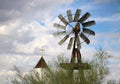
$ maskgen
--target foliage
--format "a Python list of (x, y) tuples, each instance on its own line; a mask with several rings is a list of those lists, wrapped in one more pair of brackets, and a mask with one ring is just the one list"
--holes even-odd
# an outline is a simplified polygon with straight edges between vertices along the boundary
[(103, 81), (104, 83), (104, 78), (109, 74), (109, 70), (107, 66), (107, 62), (109, 58), (110, 57), (111, 57), (109, 54), (101, 49), (99, 49), (99, 52), (98, 50), (96, 54), (95, 52), (94, 59), (90, 62), (91, 68), (92, 66), (91, 70), (87, 71), (86, 74), (86, 81), (90, 84), (102, 84)]
[[(103, 50), (101, 49), (100, 49), (95, 53), (94, 58), (94, 59), (87, 63), (89, 63), (91, 67), (91, 69), (89, 70), (84, 70), (84, 75), (83, 77), (83, 74), (80, 73), (83, 72), (82, 68), (81, 70), (80, 68), (79, 71), (74, 71), (72, 75), (71, 72), (73, 71), (69, 70), (66, 70), (62, 69), (59, 65), (62, 61), (62, 63), (64, 62), (68, 62), (68, 60), (64, 59), (62, 55), (63, 55), (63, 54), (59, 56), (57, 60), (56, 60), (53, 62), (57, 65), (56, 67), (58, 68), (53, 69), (49, 68), (51, 69), (44, 69), (45, 73), (42, 74), (42, 77), (38, 71), (34, 71), (29, 73), (29, 75), (27, 75), (23, 76), (23, 72), (22, 74), (19, 70), (16, 69), (17, 72), (16, 77), (12, 82), (14, 84), (101, 84), (105, 81), (105, 77), (109, 74), (109, 70), (107, 66), (108, 60), (111, 56)], [(106, 83), (109, 84), (115, 84), (115, 81), (110, 80)]]

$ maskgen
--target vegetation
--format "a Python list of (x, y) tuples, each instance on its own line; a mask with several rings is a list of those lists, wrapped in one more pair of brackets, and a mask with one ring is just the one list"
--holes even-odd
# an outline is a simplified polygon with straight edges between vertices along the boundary
[[(65, 70), (63, 69), (59, 66), (61, 62), (68, 62), (68, 60), (65, 60), (62, 55), (59, 56), (57, 60), (54, 61), (56, 65), (57, 68), (51, 69), (47, 69), (49, 68), (44, 69), (44, 73), (42, 75), (37, 71), (33, 71), (31, 72), (27, 75), (23, 76), (23, 73), (21, 72), (16, 68), (17, 74), (16, 73), (16, 78), (13, 80), (12, 81), (13, 84), (103, 84), (105, 80), (105, 78), (108, 74), (109, 76), (109, 70), (107, 66), (108, 62), (108, 60), (111, 56), (103, 50), (101, 49), (99, 49), (95, 54), (93, 59), (89, 62), (87, 62), (91, 65), (91, 69), (89, 70), (84, 70), (84, 79), (81, 73), (82, 71), (80, 68), (79, 71), (74, 71), (73, 75), (69, 73), (72, 71), (68, 70)], [(110, 80), (105, 84), (116, 84), (114, 80)], [(118, 84), (120, 84), (119, 82)]]

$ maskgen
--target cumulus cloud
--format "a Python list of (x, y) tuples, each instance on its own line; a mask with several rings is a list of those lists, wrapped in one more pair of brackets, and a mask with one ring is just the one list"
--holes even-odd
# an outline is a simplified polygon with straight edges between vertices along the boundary
[[(36, 64), (40, 58), (40, 55), (42, 55), (41, 51), (40, 53), (40, 48), (44, 46), (45, 50), (44, 54), (43, 52), (44, 57), (47, 61), (61, 53), (66, 53), (66, 57), (70, 58), (71, 56), (71, 51), (67, 51), (66, 48), (68, 46), (66, 46), (68, 42), (66, 42), (61, 46), (58, 45), (59, 38), (54, 38), (52, 34), (57, 31), (53, 27), (53, 23), (58, 21), (58, 20), (54, 18), (60, 13), (66, 12), (64, 11), (69, 8), (73, 9), (69, 5), (75, 0), (28, 0), (24, 0), (18, 1), (14, 0), (8, 1), (10, 0), (0, 0), (0, 54), (0, 79), (3, 75), (5, 79), (7, 74), (8, 75), (12, 75), (12, 73), (15, 73), (12, 69), (14, 65), (18, 66), (21, 70), (25, 71), (26, 70), (31, 70)], [(94, 47), (92, 45), (98, 44), (101, 37), (105, 36), (105, 40), (106, 38), (110, 40), (111, 38), (115, 39), (119, 39), (117, 41), (118, 45), (120, 41), (119, 37), (119, 33), (114, 33), (116, 34), (110, 33), (112, 34), (97, 34), (95, 37), (91, 38), (91, 43), (89, 48), (86, 44), (82, 44), (82, 47), (81, 52), (84, 57), (88, 59), (89, 59), (93, 58), (91, 57), (95, 51)], [(120, 16), (119, 12), (118, 14), (115, 14), (111, 17), (104, 17), (92, 18), (94, 19), (98, 22), (107, 22), (105, 21), (113, 22), (113, 18), (115, 22), (120, 21), (119, 14)], [(87, 4), (88, 5), (81, 5), (79, 8), (84, 9), (82, 13), (86, 10), (92, 9), (93, 7)], [(2, 78), (0, 81), (3, 80), (1, 84), (6, 80)], [(97, 37), (97, 40), (93, 39)], [(2, 73), (5, 73), (6, 71), (6, 75)], [(106, 44), (109, 43), (108, 41)], [(115, 54), (118, 55), (118, 54), (119, 53)], [(103, 18), (102, 20), (100, 19)]]
[[(27, 70), (31, 70), (36, 64), (40, 58), (41, 53), (39, 49), (43, 46), (47, 47), (46, 48), (47, 56), (49, 55), (50, 57), (52, 56), (51, 52), (54, 52), (55, 48), (53, 47), (55, 44), (55, 39), (51, 40), (53, 38), (52, 34), (54, 31), (52, 24), (53, 24), (52, 13), (53, 10), (56, 10), (56, 7), (58, 7), (58, 3), (60, 5), (64, 4), (69, 5), (74, 0), (58, 0), (60, 1), (52, 0), (54, 1), (48, 0), (23, 0), (19, 1), (11, 0), (12, 1), (6, 0), (1, 0), (0, 3), (0, 42), (1, 40), (0, 47), (0, 70), (0, 82), (1, 84), (5, 84), (6, 78), (7, 77), (5, 76), (13, 75), (9, 73), (15, 73), (12, 69), (14, 65), (15, 65), (21, 68), (19, 69)], [(60, 50), (58, 51), (64, 51), (62, 50), (58, 49)], [(6, 75), (4, 74), (2, 74), (6, 72)], [(41, 22), (43, 23), (45, 24), (41, 24)], [(48, 59), (48, 57), (45, 58)], [(57, 41), (56, 44), (57, 46)]]
[(96, 22), (119, 22), (120, 20), (120, 16), (119, 18), (120, 14), (120, 13), (116, 13), (111, 16), (107, 17), (96, 17), (91, 19), (95, 19)]
[(4, 24), (5, 22), (5, 24), (9, 22), (14, 21), (18, 19), (23, 20), (28, 19), (30, 20), (31, 18), (38, 17), (42, 19), (44, 19), (50, 17), (50, 15), (51, 11), (55, 9), (56, 8), (58, 4), (66, 4), (66, 5), (71, 3), (74, 0), (57, 0), (59, 1), (53, 0), (54, 1), (48, 0), (23, 0), (19, 1), (11, 0), (12, 1), (6, 0), (1, 0), (0, 3), (0, 24)]
[[(52, 1), (53, 2), (46, 0), (42, 0), (27, 1), (29, 0), (16, 1), (12, 0), (10, 3), (8, 0), (1, 0), (0, 3), (1, 4), (0, 7), (0, 25), (1, 23), (0, 30), (1, 30), (0, 33), (1, 36), (0, 36), (2, 40), (1, 41), (1, 46), (3, 46), (3, 49), (2, 47), (1, 52), (5, 52), (5, 51), (4, 47), (8, 45), (8, 44), (10, 45), (8, 49), (11, 49), (13, 51), (14, 46), (19, 43), (21, 43), (21, 45), (33, 40), (36, 34), (36, 37), (38, 33), (42, 33), (41, 35), (44, 33), (40, 32), (48, 29), (46, 28), (42, 28), (44, 27), (37, 24), (37, 26), (37, 29), (32, 27), (36, 27), (32, 25), (36, 25), (36, 24), (32, 23), (33, 24), (29, 25), (32, 20), (36, 20), (33, 18), (37, 18), (41, 20), (42, 20), (42, 22), (46, 23), (45, 25), (51, 26), (52, 25), (48, 25), (49, 18), (51, 17), (51, 11), (56, 8), (57, 4), (68, 4), (72, 2), (72, 0), (70, 0)], [(45, 39), (43, 38), (43, 40), (47, 40)], [(45, 42), (40, 42), (43, 43)], [(39, 34), (38, 36), (40, 36)], [(68, 3), (65, 3), (66, 2)]]

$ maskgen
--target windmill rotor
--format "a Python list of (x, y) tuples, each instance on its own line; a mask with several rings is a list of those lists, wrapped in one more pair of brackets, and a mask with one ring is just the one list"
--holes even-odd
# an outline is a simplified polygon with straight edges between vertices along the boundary
[(77, 22), (79, 18), (81, 10), (79, 9), (77, 9), (74, 17), (74, 22)]
[(70, 50), (72, 46), (74, 38), (72, 37), (71, 37), (67, 47), (68, 50)]
[(57, 17), (66, 25), (70, 24), (69, 23), (61, 14)]
[[(67, 49), (70, 50), (73, 44), (74, 40), (76, 41), (77, 48), (80, 49), (81, 47), (81, 39), (87, 44), (91, 43), (90, 42), (89, 37), (88, 39), (88, 35), (90, 35), (94, 36), (95, 34), (96, 33), (92, 30), (87, 27), (89, 27), (95, 25), (95, 21), (94, 20), (88, 21), (86, 20), (91, 16), (89, 12), (88, 12), (83, 15), (81, 15), (81, 9), (77, 9), (75, 13), (76, 14), (72, 14), (71, 10), (67, 10), (66, 12), (66, 16), (61, 15), (63, 14), (58, 15), (59, 20), (64, 24), (56, 23), (54, 23), (53, 26), (60, 29), (62, 31), (57, 32), (53, 34), (56, 38), (56, 36), (66, 35), (57, 43), (60, 45), (61, 45), (65, 42), (66, 42), (67, 39), (70, 38), (67, 46)], [(76, 25), (71, 24), (73, 23)], [(73, 36), (70, 35), (73, 34)]]
[(65, 35), (66, 33), (66, 31), (63, 31), (54, 33), (53, 34), (55, 37), (61, 35)]
[(80, 35), (80, 37), (86, 42), (84, 43), (88, 44), (90, 43), (90, 39), (89, 41), (88, 37), (86, 37), (86, 34), (85, 36), (82, 32)]
[(90, 17), (90, 13), (87, 12), (87, 13), (82, 16), (78, 21), (78, 22), (82, 23)]
[(67, 10), (67, 14), (69, 23), (73, 21), (71, 10)]
[(61, 45), (68, 39), (69, 35), (67, 35), (61, 40), (60, 40), (58, 44)]
[(83, 28), (83, 32), (87, 34), (93, 35), (94, 37), (95, 33), (93, 30), (87, 28)]
[(63, 30), (66, 30), (66, 26), (55, 23), (52, 25), (56, 28), (59, 28)]
[(95, 25), (95, 21), (87, 21), (89, 22), (82, 23), (83, 28), (84, 27), (86, 27), (90, 26)]

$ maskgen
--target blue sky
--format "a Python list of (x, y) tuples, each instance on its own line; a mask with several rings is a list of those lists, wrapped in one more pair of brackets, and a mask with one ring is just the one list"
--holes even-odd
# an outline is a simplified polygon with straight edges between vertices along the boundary
[(84, 15), (88, 11), (91, 15), (89, 19), (90, 20), (95, 20), (97, 24), (89, 28), (93, 30), (97, 33), (94, 37), (90, 37), (91, 42), (89, 46), (83, 43), (82, 46), (81, 52), (84, 58), (89, 60), (89, 56), (91, 55), (92, 56), (96, 50), (96, 48), (99, 48), (100, 46), (110, 54), (113, 56), (109, 61), (111, 63), (107, 66), (109, 66), (111, 73), (108, 78), (115, 79), (120, 79), (120, 59), (119, 54), (120, 56), (120, 46), (119, 48), (120, 42), (120, 4), (119, 6), (120, 1), (118, 0), (65, 0), (25, 0), (17, 1), (19, 0), (13, 1), (15, 0), (8, 1), (10, 0), (0, 0), (0, 53), (0, 84), (7, 84), (6, 82), (6, 78), (10, 76), (14, 76), (15, 72), (13, 69), (13, 66), (16, 65), (20, 70), (25, 71), (31, 71), (36, 64), (40, 58), (41, 54), (40, 49), (42, 46), (45, 50), (44, 55), (44, 57), (47, 62), (52, 60), (57, 55), (61, 53), (65, 53), (66, 57), (70, 58), (71, 51), (67, 51), (66, 47), (67, 43), (68, 42), (65, 43), (61, 46), (57, 45), (60, 39), (58, 38), (53, 37), (53, 33), (57, 31), (53, 26), (53, 22), (58, 22), (59, 20), (57, 17), (59, 14), (66, 15), (66, 10), (71, 9), (74, 14), (77, 8), (82, 10), (81, 15)]

